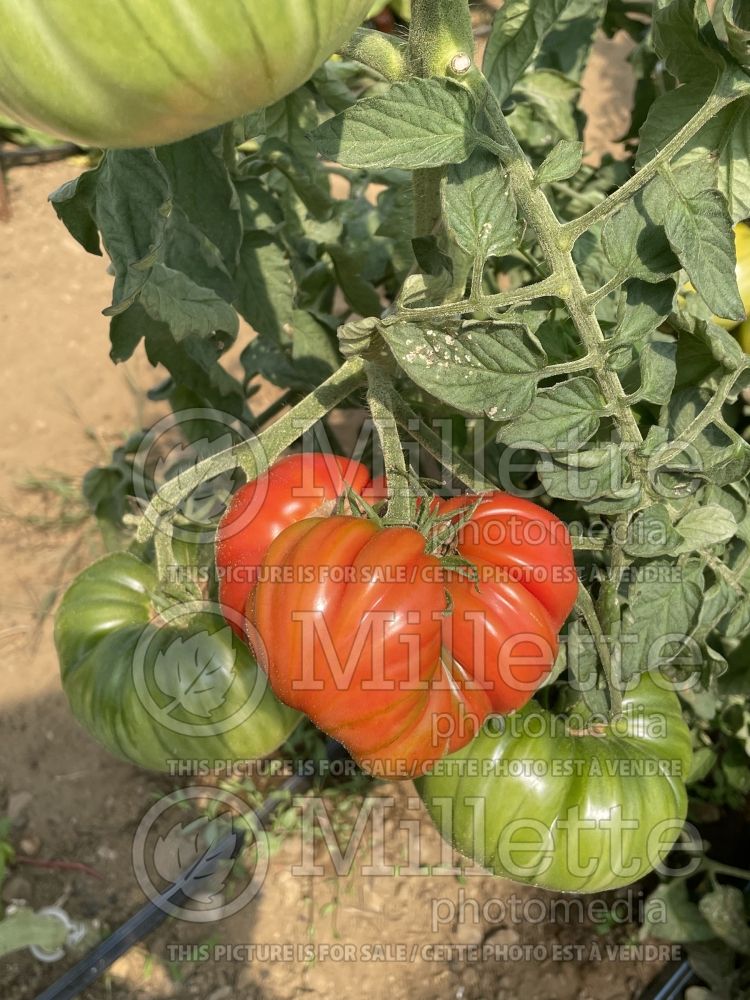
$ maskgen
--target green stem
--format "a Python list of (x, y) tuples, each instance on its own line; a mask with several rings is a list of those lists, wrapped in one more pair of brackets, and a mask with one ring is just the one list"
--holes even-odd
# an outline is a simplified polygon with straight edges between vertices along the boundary
[(582, 216), (564, 225), (563, 231), (570, 246), (583, 233), (599, 222), (609, 217), (652, 179), (664, 165), (668, 164), (681, 149), (721, 110), (739, 98), (742, 94), (713, 94), (708, 100), (647, 164), (642, 167), (633, 177), (601, 203)]
[(399, 304), (396, 312), (385, 321), (389, 323), (412, 319), (435, 319), (448, 318), (479, 311), (495, 311), (531, 302), (538, 298), (560, 295), (561, 281), (552, 274), (538, 282), (511, 291), (482, 296), (477, 299), (465, 299), (436, 306), (412, 308)]
[(721, 379), (711, 399), (701, 411), (690, 423), (670, 444), (658, 458), (661, 465), (666, 464), (679, 455), (687, 447), (711, 424), (720, 419), (722, 410), (735, 383), (745, 367), (728, 373)]
[(395, 402), (391, 376), (380, 366), (370, 362), (367, 366), (368, 395), (367, 399), (373, 422), (377, 432), (383, 454), (389, 495), (388, 511), (385, 521), (389, 524), (410, 524), (412, 520), (412, 504), (409, 486), (409, 473), (394, 413)]
[(550, 282), (555, 284), (569, 311), (587, 353), (592, 359), (592, 371), (606, 400), (611, 407), (624, 441), (640, 446), (643, 439), (618, 375), (609, 369), (606, 362), (606, 339), (596, 316), (587, 303), (588, 293), (581, 280), (571, 253), (572, 244), (542, 190), (534, 184), (534, 171), (504, 117), (499, 102), (483, 77), (474, 76), (471, 83), (481, 88), (480, 99), (485, 99), (487, 116), (495, 140), (494, 149), (506, 168), (511, 187), (522, 212), (534, 230), (551, 273)]
[(490, 491), (497, 488), (487, 480), (468, 462), (450, 448), (446, 448), (443, 439), (421, 419), (399, 394), (394, 392), (392, 398), (394, 415), (397, 422), (407, 433), (460, 482), (469, 488), (472, 492), (479, 493)]
[(391, 83), (406, 79), (408, 75), (407, 48), (406, 43), (397, 37), (385, 35), (381, 32), (360, 27), (354, 34), (348, 43), (341, 49), (341, 54), (347, 58), (359, 62), (378, 73)]
[(610, 697), (610, 704), (613, 714), (619, 714), (622, 710), (622, 691), (619, 678), (615, 676), (615, 670), (614, 665), (604, 631), (590, 595), (583, 584), (579, 582), (578, 596), (576, 602), (576, 609), (584, 620), (589, 631), (593, 638), (607, 683)]
[[(409, 39), (409, 61), (412, 72), (421, 77), (459, 75), (467, 72), (473, 59), (474, 43), (468, 0), (412, 0)], [(470, 60), (469, 67), (459, 61), (462, 57)]]
[(359, 358), (351, 358), (326, 381), (287, 413), (255, 438), (243, 442), (204, 460), (191, 469), (166, 483), (151, 500), (138, 527), (137, 540), (143, 544), (152, 537), (161, 518), (172, 513), (197, 487), (207, 480), (240, 467), (251, 481), (273, 462), (305, 432), (365, 381), (365, 362)]

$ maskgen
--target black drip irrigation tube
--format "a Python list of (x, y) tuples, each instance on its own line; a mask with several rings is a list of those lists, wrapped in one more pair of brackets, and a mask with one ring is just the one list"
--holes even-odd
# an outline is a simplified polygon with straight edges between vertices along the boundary
[[(213, 848), (180, 874), (177, 880), (156, 898), (145, 905), (109, 936), (98, 944), (56, 981), (35, 998), (35, 1000), (74, 1000), (90, 985), (102, 976), (115, 961), (163, 923), (168, 918), (170, 909), (185, 903), (202, 881), (215, 873), (219, 863), (238, 857), (244, 842), (244, 831), (233, 830), (220, 839)], [(262, 827), (266, 824), (288, 796), (307, 790), (312, 784), (314, 775), (296, 774), (286, 779), (253, 814), (255, 823)], [(329, 739), (326, 745), (326, 757), (329, 762), (346, 759), (348, 755), (342, 746)]]

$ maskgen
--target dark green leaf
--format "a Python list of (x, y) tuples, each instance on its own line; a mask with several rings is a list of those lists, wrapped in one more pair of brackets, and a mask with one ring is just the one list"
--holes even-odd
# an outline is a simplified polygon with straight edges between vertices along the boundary
[(516, 421), (499, 431), (497, 439), (507, 445), (522, 446), (543, 451), (566, 452), (585, 443), (596, 433), (606, 403), (595, 383), (587, 377), (578, 377), (539, 392), (530, 408), (524, 415), (522, 420)]
[(213, 291), (196, 285), (184, 273), (170, 269), (165, 265), (157, 262), (153, 265), (148, 280), (141, 290), (140, 301), (147, 313), (154, 319), (168, 324), (177, 343), (190, 335), (206, 338), (217, 332), (225, 333), (231, 340), (235, 340), (239, 327), (239, 319), (233, 308)]
[(669, 242), (688, 273), (693, 284), (708, 306), (719, 316), (740, 321), (746, 316), (735, 278), (736, 256), (731, 222), (723, 195), (718, 190), (708, 189), (691, 198), (675, 197), (666, 213), (664, 224)]
[(473, 100), (468, 91), (444, 80), (433, 79), (415, 79), (389, 87), (385, 96), (361, 100), (352, 108), (336, 116), (317, 128), (313, 134), (313, 139), (319, 152), (327, 158), (355, 168), (379, 168), (394, 167), (417, 169), (461, 162), (469, 156), (476, 143), (476, 137), (472, 125), (475, 112)]
[(238, 293), (237, 308), (246, 321), (261, 335), (281, 338), (285, 327), (291, 324), (294, 302), (294, 278), (289, 264), (281, 248), (270, 238), (247, 236), (243, 242), (237, 279)]
[(224, 128), (217, 128), (184, 141), (157, 148), (156, 154), (167, 174), (173, 198), (188, 218), (217, 248), (226, 266), (233, 269), (236, 265), (242, 238), (242, 225), (237, 197), (223, 153)]
[(583, 153), (583, 142), (562, 139), (554, 147), (535, 173), (535, 184), (541, 185), (564, 180), (574, 176), (581, 168)]
[(690, 633), (701, 604), (704, 584), (701, 565), (690, 566), (664, 559), (655, 559), (638, 570), (628, 588), (627, 599), (628, 607), (623, 617), (621, 638), (622, 642), (622, 676), (627, 678), (676, 659)]
[(499, 326), (486, 328), (474, 327), (458, 336), (408, 323), (383, 327), (383, 335), (398, 362), (418, 386), (470, 415), (486, 415), (498, 421), (524, 412), (531, 405), (537, 381), (546, 363), (546, 356), (536, 340), (522, 327)]
[(605, 253), (615, 272), (625, 277), (632, 277), (648, 282), (659, 283), (681, 267), (671, 248), (664, 229), (649, 221), (638, 201), (631, 201), (605, 224), (602, 236)]
[(507, 0), (496, 15), (484, 57), (483, 70), (500, 101), (504, 102), (510, 95), (515, 84), (533, 61), (540, 48), (546, 33), (553, 29), (571, 0)]
[(508, 252), (519, 243), (521, 232), (517, 218), (517, 206), (506, 175), (495, 157), (484, 151), (477, 151), (464, 163), (449, 167), (442, 189), (444, 214), (448, 227), (459, 245), (467, 254), (484, 258)]

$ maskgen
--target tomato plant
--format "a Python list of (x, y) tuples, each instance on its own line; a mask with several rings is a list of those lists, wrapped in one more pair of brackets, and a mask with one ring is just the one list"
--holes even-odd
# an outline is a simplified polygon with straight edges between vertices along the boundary
[(232, 614), (227, 615), (229, 623), (240, 636), (249, 595), (256, 581), (257, 570), (270, 544), (288, 525), (328, 508), (329, 513), (348, 488), (366, 495), (371, 476), (363, 464), (333, 455), (298, 453), (286, 457), (276, 463), (265, 473), (252, 480), (234, 494), (217, 530), (216, 553), (220, 601)]
[(114, 553), (93, 564), (78, 577), (67, 591), (56, 616), (55, 640), (60, 662), (63, 686), (74, 714), (99, 742), (119, 756), (146, 768), (166, 771), (181, 761), (239, 761), (270, 753), (284, 741), (298, 723), (299, 715), (277, 702), (245, 645), (234, 638), (230, 630), (205, 602), (181, 602), (163, 592), (154, 568), (127, 553)]
[(2, 0), (0, 11), (3, 33), (0, 42), (0, 109), (20, 120), (88, 146), (131, 147), (170, 143), (278, 101), (305, 80), (352, 32), (368, 12), (368, 0), (305, 0), (301, 3), (284, 0), (268, 5), (246, 0), (209, 10), (196, 0), (155, 5), (146, 0), (102, 0), (84, 10), (71, 0), (34, 0), (25, 4)]
[[(552, 667), (558, 650), (557, 633), (571, 610), (578, 591), (568, 531), (558, 519), (524, 500), (493, 492), (475, 502), (449, 550), (463, 568), (458, 571), (425, 550), (426, 538), (414, 527), (382, 527), (364, 518), (342, 517), (303, 520), (284, 530), (266, 552), (251, 603), (251, 621), (264, 641), (262, 664), (279, 699), (309, 715), (318, 726), (344, 744), (364, 768), (396, 777), (411, 777), (470, 739), (488, 712), (507, 712), (524, 704)], [(436, 506), (447, 515), (466, 506), (464, 498)]]
[[(510, 774), (456, 780), (438, 770), (420, 786), (433, 813), (441, 790), (455, 803), (457, 827), (449, 840), (499, 873), (567, 890), (614, 887), (645, 873), (659, 858), (642, 853), (648, 811), (679, 824), (685, 812), (684, 774), (628, 777), (627, 767), (690, 763), (683, 713), (696, 751), (691, 784), (693, 806), (735, 810), (750, 786), (747, 649), (750, 633), (750, 463), (745, 269), (750, 202), (748, 17), (741, 3), (662, 0), (657, 4), (538, 1), (509, 0), (496, 12), (480, 67), (467, 2), (412, 0), (407, 38), (362, 29), (296, 90), (262, 110), (242, 85), (173, 137), (242, 113), (233, 125), (159, 148), (108, 150), (99, 163), (51, 196), (57, 214), (87, 251), (109, 254), (113, 276), (111, 355), (122, 362), (140, 348), (169, 374), (156, 393), (178, 413), (194, 408), (244, 424), (247, 438), (169, 479), (145, 504), (138, 526), (120, 516), (121, 532), (165, 586), (174, 560), (173, 527), (185, 527), (185, 499), (216, 477), (238, 469), (247, 478), (219, 528), (217, 558), (224, 611), (257, 627), (255, 642), (276, 694), (338, 738), (370, 770), (427, 769), (445, 760), (484, 765), (565, 758), (589, 769), (601, 756), (607, 776), (543, 775), (538, 785)], [(622, 844), (635, 863), (625, 875), (615, 863), (613, 830), (581, 834), (591, 873), (576, 876), (566, 857), (571, 840), (559, 841), (544, 871), (513, 871), (496, 849), (478, 850), (472, 836), (505, 834), (508, 802), (547, 827), (577, 799), (585, 820), (618, 809), (635, 825)], [(631, 35), (637, 84), (621, 158), (593, 162), (577, 99), (599, 30)], [(344, 482), (365, 494), (369, 472), (355, 461), (281, 458), (310, 430), (334, 435), (334, 419), (365, 409), (374, 434), (362, 456), (386, 469), (374, 492), (388, 496), (376, 512), (331, 510)], [(113, 117), (122, 137), (145, 142), (148, 109), (114, 61), (126, 115)], [(483, 530), (516, 517), (548, 527), (566, 522), (569, 541), (506, 541)], [(580, 689), (595, 723), (556, 737), (548, 709)], [(96, 669), (102, 651), (94, 644), (74, 700), (86, 725), (98, 731)], [(501, 654), (506, 638), (546, 649), (535, 663), (511, 664)], [(668, 724), (662, 736), (643, 733), (631, 711), (638, 701)], [(465, 803), (470, 788), (487, 807), (487, 829), (478, 829)], [(546, 732), (530, 739), (514, 737), (512, 727), (539, 715)], [(282, 391), (268, 411), (255, 407), (261, 379)], [(289, 497), (308, 462), (316, 495)], [(494, 712), (507, 719), (502, 735), (477, 729)], [(379, 621), (389, 625), (358, 649), (355, 635)], [(680, 683), (678, 701), (654, 681), (656, 671)], [(582, 585), (548, 571), (572, 568), (571, 546)], [(128, 507), (126, 476), (108, 510)], [(391, 689), (368, 686), (380, 664)], [(355, 22), (372, 5), (345, 7)], [(72, 115), (89, 107), (66, 99), (58, 94)], [(101, 494), (115, 477), (103, 469)], [(299, 687), (307, 672), (320, 687)]]
[(418, 780), (418, 790), (439, 828), (460, 852), (496, 874), (557, 891), (594, 892), (632, 883), (663, 861), (680, 833), (687, 811), (686, 783), (692, 756), (690, 733), (682, 717), (678, 697), (661, 679), (644, 674), (634, 688), (624, 694), (621, 715), (597, 722), (572, 712), (578, 722), (563, 721), (533, 701), (498, 727), (485, 727), (475, 741), (437, 764), (435, 773)]

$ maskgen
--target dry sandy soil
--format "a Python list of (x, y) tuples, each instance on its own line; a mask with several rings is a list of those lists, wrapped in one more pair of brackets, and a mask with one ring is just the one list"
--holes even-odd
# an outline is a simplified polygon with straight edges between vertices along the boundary
[[(81, 475), (126, 435), (159, 415), (143, 394), (158, 378), (142, 357), (118, 369), (108, 359), (107, 321), (101, 316), (111, 285), (103, 261), (88, 256), (69, 238), (46, 203), (46, 195), (80, 168), (71, 162), (12, 171), (9, 176), (12, 221), (0, 225), (0, 320), (4, 360), (0, 371), (2, 574), (0, 580), (2, 679), (0, 686), (0, 812), (14, 816), (13, 837), (22, 857), (82, 862), (100, 874), (45, 869), (34, 864), (15, 865), (4, 891), (5, 901), (21, 898), (36, 907), (59, 903), (76, 919), (97, 920), (101, 929), (113, 929), (145, 902), (130, 865), (134, 830), (153, 800), (188, 781), (146, 774), (107, 755), (75, 724), (62, 694), (51, 636), (53, 608), (65, 583), (100, 550), (96, 530), (75, 496)], [(535, 921), (554, 898), (492, 878), (416, 875), (384, 878), (363, 873), (373, 839), (368, 832), (349, 874), (337, 875), (325, 860), (323, 874), (302, 876), (291, 873), (301, 851), (297, 836), (289, 836), (275, 855), (262, 893), (235, 916), (219, 924), (198, 925), (172, 920), (116, 964), (85, 998), (263, 998), (267, 1000), (332, 995), (342, 998), (472, 1000), (524, 997), (528, 1000), (631, 1000), (658, 969), (656, 964), (606, 957), (605, 946), (633, 941), (637, 929), (631, 923), (602, 938), (588, 919)], [(197, 941), (217, 945), (258, 943), (354, 945), (357, 961), (286, 961), (260, 954), (254, 962), (214, 960), (210, 951), (189, 962), (173, 946)], [(32, 998), (62, 972), (69, 960), (43, 966), (24, 953), (0, 961), (0, 994), (8, 1000)], [(437, 859), (438, 841), (423, 812), (406, 801), (413, 790), (382, 785), (379, 793), (396, 795), (385, 830), (386, 858), (403, 863), (405, 839), (397, 824), (410, 818), (419, 821), (426, 859)], [(624, 124), (615, 107), (621, 80), (612, 78), (608, 49), (598, 53), (598, 135), (617, 136)], [(499, 946), (498, 956), (476, 962), (455, 952), (424, 952), (424, 946), (484, 944)], [(519, 901), (542, 900), (524, 922), (497, 921), (498, 902), (509, 904), (513, 895)], [(407, 955), (385, 954), (382, 961), (365, 961), (366, 946), (405, 946)], [(501, 953), (515, 945), (541, 945), (548, 950), (535, 960)], [(463, 921), (446, 917), (462, 898), (465, 903)], [(441, 927), (430, 926), (436, 901), (440, 899)], [(564, 957), (551, 948), (565, 945), (574, 948)], [(595, 945), (605, 954), (591, 960)]]

